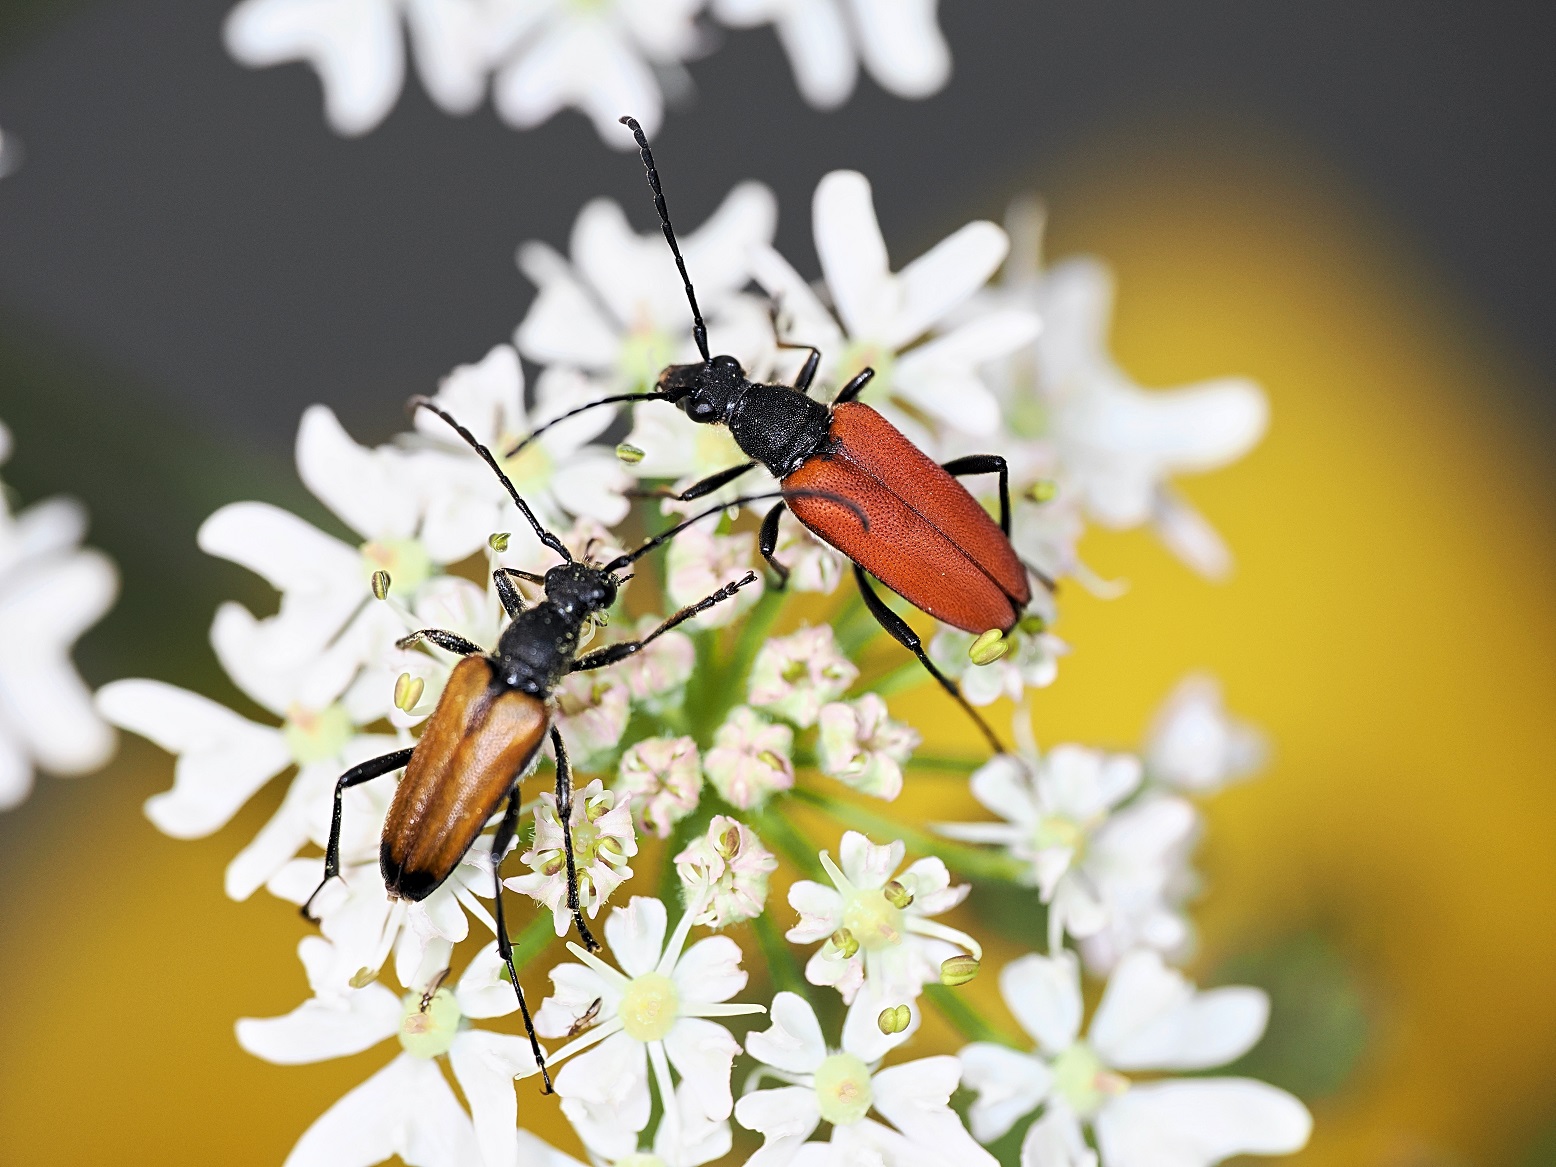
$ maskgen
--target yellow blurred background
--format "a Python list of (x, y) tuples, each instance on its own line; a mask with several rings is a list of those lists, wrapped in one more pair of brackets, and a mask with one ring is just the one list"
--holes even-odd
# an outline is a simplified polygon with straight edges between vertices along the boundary
[[(1140, 137), (1098, 145), (1049, 183), (1051, 254), (1100, 253), (1120, 277), (1114, 351), (1143, 385), (1169, 385), (1230, 372), (1258, 377), (1273, 401), (1271, 435), (1245, 463), (1185, 486), (1237, 553), (1237, 576), (1224, 587), (1200, 582), (1143, 533), (1089, 536), (1083, 549), (1093, 568), (1132, 587), (1108, 603), (1069, 589), (1057, 631), (1073, 646), (1056, 685), (1036, 700), (1040, 740), (1135, 744), (1157, 703), (1188, 669), (1208, 669), (1223, 679), (1230, 708), (1268, 732), (1275, 756), (1263, 777), (1209, 799), (1198, 973), (1292, 936), (1318, 935), (1342, 961), (1367, 1016), (1367, 1047), (1336, 1093), (1314, 1101), (1316, 1136), (1296, 1163), (1396, 1167), (1521, 1164), (1556, 1117), (1556, 646), (1549, 435), (1529, 430), (1509, 408), (1529, 376), (1375, 212), (1298, 149), (1213, 153)], [(215, 839), (186, 844), (159, 837), (139, 813), (141, 800), (170, 782), (170, 761), (142, 743), (127, 740), (116, 765), (92, 779), (41, 782), (0, 860), (5, 1057), (0, 1060), (0, 1163), (280, 1164), (295, 1137), (333, 1100), (388, 1059), (388, 1047), (321, 1066), (270, 1067), (237, 1049), (232, 1020), (288, 1011), (307, 994), (293, 948), (305, 931), (290, 906), (264, 897), (237, 906), (221, 895), (221, 868), (275, 804), (272, 790)], [(932, 691), (919, 690), (896, 703), (911, 720), (955, 727)], [(521, 1121), (547, 1134), (558, 1130), (551, 1106), (521, 1091)], [(947, 807), (942, 783), (910, 805)]]

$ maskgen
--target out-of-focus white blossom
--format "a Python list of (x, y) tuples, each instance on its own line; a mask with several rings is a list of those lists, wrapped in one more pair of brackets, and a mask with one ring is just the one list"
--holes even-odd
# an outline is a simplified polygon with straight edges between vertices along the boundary
[(974, 773), (969, 784), (975, 799), (1005, 822), (944, 824), (937, 828), (942, 834), (964, 841), (998, 845), (1029, 867), (1029, 880), (1049, 907), (1049, 949), (1057, 950), (1064, 934), (1084, 938), (1104, 928), (1111, 908), (1102, 895), (1098, 866), (1116, 860), (1106, 832), (1110, 814), (1141, 785), (1141, 765), (1136, 757), (1062, 744), (1043, 757), (999, 755)]
[(1155, 717), (1147, 736), (1144, 757), (1148, 780), (1187, 792), (1208, 793), (1255, 773), (1264, 763), (1267, 749), (1262, 735), (1253, 727), (1226, 714), (1219, 685), (1214, 678), (1200, 673), (1187, 676), (1171, 693)]
[(707, 778), (721, 797), (735, 807), (748, 810), (760, 805), (775, 793), (790, 789), (795, 782), (791, 753), (794, 731), (788, 726), (769, 722), (747, 706), (736, 706), (715, 733), (713, 748), (708, 751), (704, 763)]
[[(666, 364), (697, 359), (690, 310), (676, 266), (658, 228), (641, 235), (633, 231), (621, 206), (608, 199), (595, 199), (581, 210), (573, 227), (567, 259), (538, 241), (524, 244), (517, 255), (520, 268), (538, 290), (514, 337), (519, 350), (529, 359), (555, 367), (580, 370), (594, 381), (596, 394), (652, 390)], [(772, 337), (765, 309), (755, 298), (738, 294), (751, 278), (749, 248), (771, 242), (776, 222), (776, 202), (769, 188), (750, 181), (734, 188), (704, 225), (677, 233), (716, 352), (730, 352), (753, 364), (772, 351)], [(677, 477), (660, 471), (680, 454), (647, 435), (627, 439), (646, 453), (635, 471), (645, 477)], [(588, 415), (608, 424), (612, 411), (603, 408)], [(681, 416), (679, 425), (687, 430), (698, 428)], [(679, 417), (672, 405), (655, 403)], [(746, 460), (738, 455), (728, 466)]]
[[(75, 671), (69, 652), (78, 637), (109, 610), (118, 591), (117, 573), (111, 561), (99, 551), (81, 547), (87, 515), (78, 504), (63, 498), (49, 499), (13, 514), (0, 486), (0, 652), (0, 811), (16, 806), (26, 798), (33, 784), (34, 766), (62, 775), (86, 773), (104, 764), (114, 751), (114, 733), (94, 709), (91, 694)], [(10, 432), (0, 424), (0, 464), (6, 460), (11, 446)], [(5, 142), (0, 138), (0, 171), (3, 175)]]
[(630, 716), (630, 695), (626, 684), (609, 669), (570, 673), (555, 690), (556, 723), (574, 757), (577, 766), (587, 770), (615, 749), (626, 729)]
[(860, 671), (838, 648), (830, 624), (803, 628), (788, 636), (769, 639), (759, 651), (751, 668), (747, 698), (749, 705), (781, 717), (802, 728), (808, 728), (815, 723), (823, 705), (840, 697), (858, 677)]
[[(771, 1076), (787, 1085), (748, 1092), (735, 1104), (736, 1121), (764, 1135), (764, 1145), (747, 1163), (749, 1167), (781, 1167), (795, 1161), (810, 1167), (856, 1167), (861, 1164), (901, 1167), (932, 1163), (995, 1167), (997, 1160), (975, 1142), (948, 1103), (962, 1073), (956, 1059), (943, 1054), (879, 1068), (884, 1055), (904, 1043), (918, 1026), (916, 1013), (909, 1028), (888, 1037), (877, 1025), (878, 1001), (861, 996), (848, 1011), (839, 1048), (828, 1047), (812, 1005), (794, 992), (779, 992), (772, 1001), (770, 1028), (747, 1036), (748, 1053), (770, 1068)], [(806, 1142), (823, 1121), (832, 1126), (826, 1144)]]
[(973, 937), (932, 919), (960, 903), (970, 891), (968, 885), (951, 886), (949, 872), (939, 858), (919, 859), (898, 874), (906, 849), (901, 841), (878, 847), (858, 832), (848, 831), (841, 837), (839, 865), (823, 850), (819, 858), (834, 887), (807, 880), (797, 881), (789, 889), (789, 902), (801, 919), (785, 936), (797, 945), (824, 941), (806, 965), (806, 979), (813, 984), (834, 986), (849, 1004), (867, 983), (870, 997), (886, 1004), (916, 1000), (924, 985), (939, 980), (945, 960), (967, 953), (980, 960), (983, 950)]
[[(1068, 1167), (1088, 1161), (1082, 1126), (1094, 1131), (1102, 1167), (1134, 1167), (1170, 1163), (1178, 1167), (1207, 1167), (1238, 1154), (1287, 1154), (1306, 1144), (1312, 1119), (1297, 1098), (1268, 1084), (1240, 1078), (1162, 1078), (1160, 1072), (1206, 1070), (1231, 1062), (1251, 1048), (1263, 1033), (1268, 1015), (1268, 999), (1259, 989), (1232, 987), (1201, 992), (1150, 951), (1126, 955), (1115, 970), (1084, 1038), (1080, 1035), (1083, 1010), (1079, 971), (1073, 954), (1024, 957), (1005, 967), (999, 979), (1006, 1004), (1038, 1047), (1033, 1054), (979, 1042), (962, 1050), (963, 1082), (979, 1094), (970, 1111), (971, 1128), (981, 1141), (993, 1141), (1041, 1104), (1045, 1111), (1023, 1141), (1021, 1167)], [(1127, 1075), (1139, 1071), (1153, 1073), (1149, 1081), (1134, 1081)]]
[[(876, 404), (895, 398), (946, 426), (985, 436), (995, 433), (1001, 420), (997, 401), (982, 381), (977, 369), (1029, 343), (1039, 333), (1038, 319), (1029, 309), (997, 307), (952, 327), (948, 321), (998, 269), (1009, 247), (1003, 229), (988, 221), (970, 223), (894, 274), (874, 212), (870, 183), (856, 171), (836, 171), (824, 177), (814, 193), (813, 216), (815, 243), (836, 318), (799, 274), (771, 247), (758, 246), (751, 253), (756, 279), (778, 303), (786, 341), (817, 346), (823, 354), (819, 382), (836, 389), (867, 365), (876, 373), (861, 399)], [(892, 410), (892, 419), (917, 430), (900, 411)]]
[[(625, 682), (632, 700), (644, 705), (653, 712), (679, 701), (679, 696), (695, 667), (696, 658), (695, 647), (690, 637), (676, 629), (660, 635), (645, 648), (614, 666), (613, 672)], [(646, 616), (637, 623), (634, 635), (640, 639), (663, 623), (660, 617)]]
[(787, 587), (799, 592), (815, 592), (830, 594), (837, 588), (848, 562), (842, 554), (820, 540), (798, 522), (788, 521), (781, 524), (779, 539), (774, 551), (774, 558), (790, 571)]
[[(519, 493), (546, 527), (562, 527), (566, 515), (588, 516), (608, 526), (621, 522), (630, 508), (624, 493), (633, 482), (611, 452), (589, 444), (610, 422), (608, 411), (585, 413), (548, 429), (513, 458), (505, 454), (538, 424), (596, 396), (598, 391), (583, 377), (564, 369), (549, 370), (539, 378), (533, 412), (524, 405), (524, 379), (518, 355), (510, 345), (497, 345), (478, 363), (459, 367), (444, 379), (433, 399), (491, 449)], [(414, 422), (423, 440), (411, 460), (425, 495), (426, 516), (421, 541), (440, 562), (456, 562), (483, 548), (494, 532), (509, 532), (513, 541), (533, 556), (543, 552), (540, 543), (490, 467), (439, 416), (419, 409)]]
[[(245, 1050), (270, 1062), (287, 1065), (304, 1064), (357, 1054), (395, 1037), (401, 1050), (388, 1064), (341, 1098), (304, 1133), (286, 1160), (288, 1167), (337, 1167), (344, 1163), (372, 1164), (397, 1155), (409, 1163), (441, 1167), (480, 1163), (487, 1167), (518, 1167), (517, 1106), (513, 1080), (538, 1072), (530, 1044), (522, 1037), (470, 1027), (466, 1021), (506, 1015), (518, 1007), (494, 941), (474, 958), (453, 988), (415, 989), (402, 997), (380, 983), (353, 988), (330, 977), (337, 964), (325, 939), (306, 936), (298, 947), (314, 996), (284, 1017), (238, 1020), (236, 1037)], [(437, 1063), (445, 1058), (471, 1110), (467, 1115)]]
[(820, 770), (858, 790), (889, 801), (895, 799), (902, 789), (902, 767), (922, 740), (921, 735), (909, 725), (890, 719), (885, 701), (876, 694), (868, 693), (851, 702), (833, 702), (823, 707), (818, 716), (818, 749)]
[(663, 839), (668, 837), (674, 824), (697, 808), (703, 783), (701, 760), (695, 741), (689, 737), (643, 739), (628, 747), (619, 762), (617, 790), (628, 799), (639, 827)]
[(854, 90), (860, 61), (880, 87), (899, 97), (914, 99), (926, 98), (942, 89), (951, 75), (951, 53), (936, 22), (938, 0), (713, 0), (713, 12), (723, 22), (739, 28), (771, 23), (788, 55), (800, 93), (814, 108), (831, 109), (843, 104)]
[(748, 826), (729, 816), (715, 815), (704, 833), (696, 837), (674, 859), (688, 905), (701, 904), (704, 910), (694, 918), (694, 924), (719, 929), (760, 915), (765, 905), (770, 874), (777, 868), (777, 860)]
[[(632, 875), (629, 860), (638, 853), (629, 802), (606, 790), (598, 778), (574, 794), (570, 822), (580, 907), (593, 919), (614, 890)], [(534, 816), (534, 840), (520, 860), (532, 869), (531, 874), (506, 879), (505, 886), (530, 896), (551, 910), (557, 937), (566, 935), (572, 924), (563, 836), (555, 794), (542, 792)]]
[[(698, 525), (684, 531), (671, 543), (666, 557), (667, 589), (671, 601), (679, 607), (692, 605), (721, 588), (743, 578), (750, 570), (757, 542), (754, 534), (715, 535)], [(685, 626), (696, 629), (722, 627), (731, 623), (755, 605), (764, 590), (763, 577), (759, 575), (753, 584), (741, 588), (732, 599), (716, 605), (689, 620)]]
[[(746, 984), (739, 947), (727, 936), (712, 936), (685, 948), (694, 913), (688, 910), (666, 940), (667, 912), (661, 901), (635, 896), (626, 907), (613, 909), (603, 928), (620, 970), (571, 942), (568, 948), (584, 963), (559, 965), (550, 972), (555, 990), (535, 1016), (537, 1032), (548, 1037), (572, 1037), (585, 1017), (591, 1027), (555, 1053), (553, 1062), (571, 1058), (554, 1079), (564, 1112), (593, 1153), (616, 1160), (634, 1152), (651, 1115), (650, 1077), (666, 1111), (673, 1141), (689, 1130), (726, 1120), (733, 1108), (729, 1074), (739, 1044), (717, 1018), (763, 1012), (763, 1006), (728, 1003)], [(672, 1066), (687, 1088), (679, 1093), (673, 1085)]]
[[(1069, 651), (1067, 643), (1048, 631), (1045, 619), (1028, 615), (1022, 619), (1006, 638), (1014, 643), (1005, 654), (990, 663), (975, 666), (968, 653), (977, 636), (946, 625), (940, 626), (929, 646), (929, 656), (945, 674), (958, 682), (964, 696), (973, 705), (986, 706), (1003, 697), (1019, 703), (1028, 688), (1046, 688), (1057, 678), (1059, 658)], [(1040, 596), (1037, 602), (1041, 607), (1046, 603)]]

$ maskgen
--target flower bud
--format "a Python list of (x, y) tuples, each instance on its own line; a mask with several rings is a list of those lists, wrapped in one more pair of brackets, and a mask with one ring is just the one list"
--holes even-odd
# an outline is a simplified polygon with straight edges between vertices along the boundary
[(645, 451), (633, 445), (623, 442), (616, 446), (616, 455), (621, 462), (632, 465), (642, 462), (645, 456)]
[(882, 1033), (886, 1035), (894, 1035), (905, 1031), (909, 1026), (911, 1019), (911, 1012), (908, 1005), (901, 1004), (894, 1007), (888, 1007), (882, 1010), (878, 1018), (878, 1025)]
[(1034, 612), (1024, 615), (1018, 625), (1020, 631), (1028, 635), (1039, 635), (1046, 631), (1048, 626), (1044, 617)]
[(968, 649), (968, 656), (975, 665), (985, 665), (990, 664), (1004, 656), (1011, 647), (1010, 641), (1005, 638), (1002, 630), (996, 628), (988, 630), (976, 638)]
[(904, 909), (911, 905), (914, 898), (912, 893), (900, 882), (894, 879), (885, 884), (882, 890), (884, 898), (895, 908)]
[(508, 549), (510, 538), (510, 532), (496, 532), (489, 536), (488, 544), (492, 551), (500, 553), (504, 552)]
[(387, 571), (380, 569), (372, 573), (370, 586), (374, 597), (379, 600), (385, 600), (389, 594), (391, 585), (391, 577)]
[(1037, 480), (1024, 493), (1030, 501), (1041, 504), (1051, 501), (1058, 496), (1058, 484), (1052, 480)]
[(410, 713), (420, 699), (425, 689), (425, 683), (422, 678), (413, 676), (409, 673), (402, 673), (395, 682), (393, 699), (395, 706), (403, 712)]
[(942, 963), (940, 971), (940, 983), (948, 987), (957, 987), (967, 983), (976, 977), (981, 967), (978, 959), (969, 955), (960, 955), (949, 958)]

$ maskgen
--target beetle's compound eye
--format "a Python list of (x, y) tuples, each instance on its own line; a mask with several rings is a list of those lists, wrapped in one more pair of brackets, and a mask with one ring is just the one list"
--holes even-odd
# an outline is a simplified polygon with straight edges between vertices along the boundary
[(718, 411), (712, 401), (700, 393), (688, 402), (686, 412), (693, 421), (707, 423), (716, 420)]
[(734, 356), (725, 354), (717, 356), (713, 360), (713, 365), (723, 371), (740, 370), (740, 363)]

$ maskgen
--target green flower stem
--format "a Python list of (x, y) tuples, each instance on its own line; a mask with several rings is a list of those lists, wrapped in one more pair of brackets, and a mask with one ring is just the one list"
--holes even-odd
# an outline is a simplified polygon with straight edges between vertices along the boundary
[(998, 882), (1019, 883), (1027, 873), (1027, 867), (1010, 856), (942, 839), (855, 805), (811, 789), (796, 788), (791, 795), (818, 808), (846, 826), (883, 839), (900, 838), (911, 851), (940, 858), (949, 868), (969, 878)]
[(556, 941), (553, 917), (549, 909), (543, 908), (536, 917), (512, 942), (513, 955), (515, 967), (522, 970), (534, 959), (549, 948)]
[(853, 658), (883, 630), (864, 605), (857, 592), (852, 592), (832, 620), (834, 636), (839, 648), (846, 656)]
[(904, 765), (909, 769), (936, 771), (960, 775), (969, 775), (983, 766), (989, 760), (985, 759), (922, 754), (913, 754)]
[(988, 1042), (1009, 1047), (1020, 1048), (1011, 1039), (980, 1013), (961, 995), (955, 990), (939, 984), (925, 986), (924, 996), (966, 1040), (974, 1042)]
[(770, 912), (765, 911), (750, 922), (756, 937), (775, 990), (787, 990), (805, 997), (808, 992), (802, 968), (774, 922)]
[[(785, 593), (767, 590), (743, 620), (741, 631), (727, 662), (720, 671), (718, 693), (727, 696), (736, 693), (744, 694), (747, 675), (756, 654), (765, 643), (782, 610)], [(727, 706), (738, 702), (726, 701)]]
[(916, 659), (909, 660), (883, 674), (869, 683), (862, 687), (885, 698), (917, 687), (933, 679)]
[(748, 818), (760, 837), (769, 842), (808, 878), (825, 882), (827, 877), (820, 863), (817, 850), (806, 841), (794, 828), (787, 818), (769, 808), (748, 813)]

